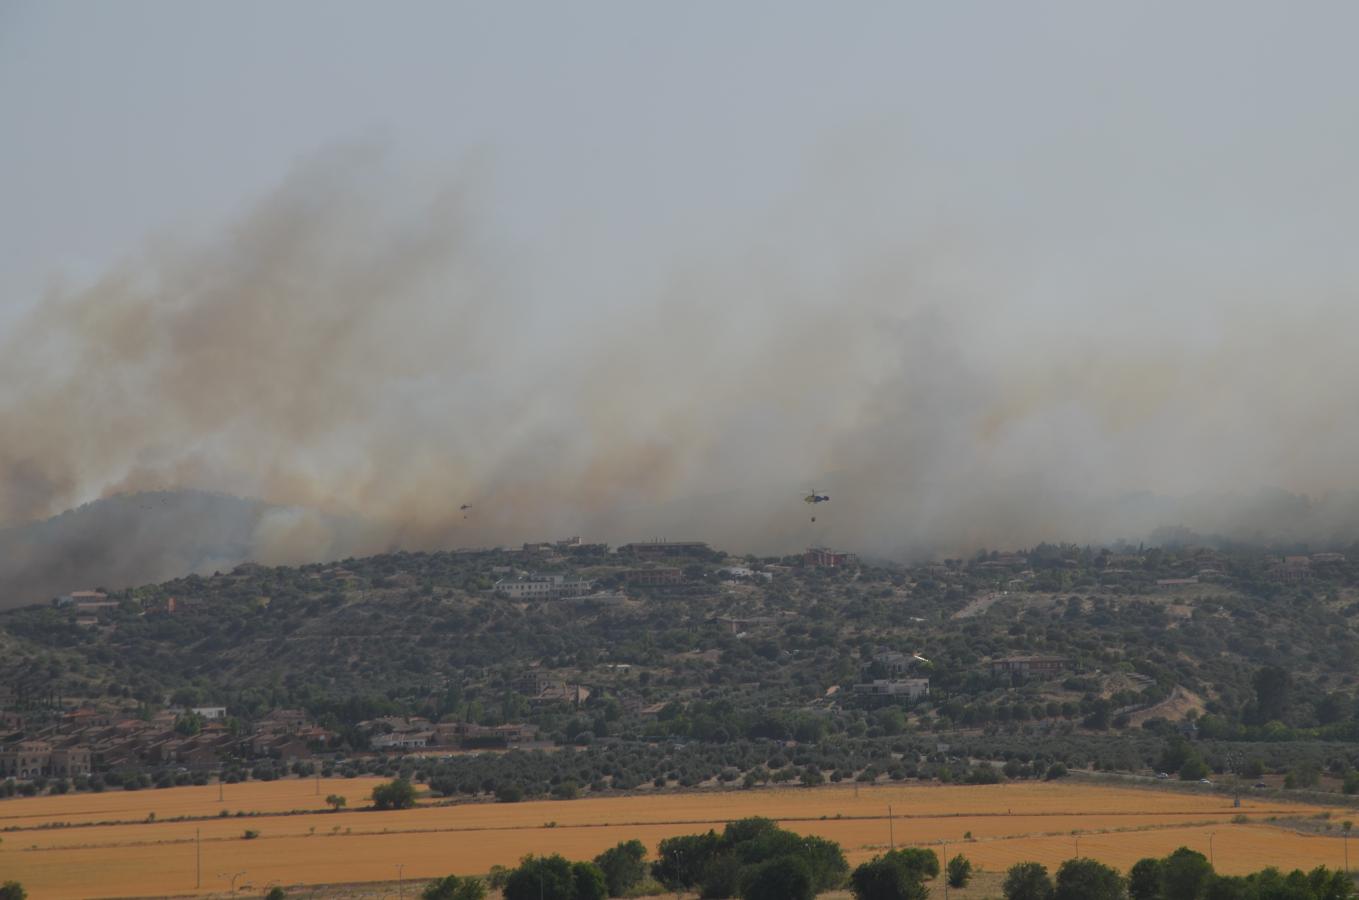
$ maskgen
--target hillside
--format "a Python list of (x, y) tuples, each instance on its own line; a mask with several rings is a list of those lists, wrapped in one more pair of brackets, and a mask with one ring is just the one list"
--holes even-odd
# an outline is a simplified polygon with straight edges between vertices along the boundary
[[(355, 749), (367, 745), (361, 722), (386, 714), (486, 724), (529, 722), (554, 740), (679, 738), (717, 746), (752, 739), (947, 735), (1009, 747), (1080, 746), (1085, 759), (1127, 770), (1153, 765), (1165, 741), (1178, 736), (1175, 719), (1196, 719), (1190, 734), (1204, 740), (1253, 742), (1252, 756), (1302, 755), (1316, 769), (1347, 770), (1346, 747), (1317, 742), (1358, 736), (1354, 674), (1359, 568), (1338, 554), (1282, 558), (1259, 549), (1102, 551), (1045, 545), (1023, 554), (983, 554), (970, 561), (902, 568), (847, 562), (843, 568), (818, 567), (801, 558), (732, 560), (715, 550), (651, 562), (589, 546), (464, 553), (396, 554), (297, 567), (241, 566), (225, 574), (192, 576), (114, 593), (119, 606), (92, 616), (42, 605), (0, 615), (1, 684), (21, 686), (30, 722), (80, 702), (142, 708), (220, 704), (246, 722), (282, 706), (301, 708)], [(589, 597), (515, 600), (489, 589), (514, 573), (589, 579)], [(857, 692), (875, 679), (904, 685), (928, 678), (926, 697)], [(676, 584), (640, 585), (638, 573), (667, 571)], [(1055, 670), (1040, 672), (1032, 656), (1048, 658)]]

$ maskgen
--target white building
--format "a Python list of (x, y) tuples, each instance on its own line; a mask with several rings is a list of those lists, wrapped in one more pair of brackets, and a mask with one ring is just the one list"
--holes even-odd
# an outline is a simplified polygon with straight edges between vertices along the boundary
[(853, 685), (853, 691), (857, 694), (863, 694), (875, 696), (901, 696), (911, 700), (916, 700), (929, 695), (929, 679), (904, 679), (900, 680), (876, 679), (870, 683)]
[(581, 597), (591, 594), (594, 588), (593, 580), (573, 576), (557, 575), (499, 579), (494, 585), (493, 591), (518, 600), (542, 600)]
[(373, 736), (370, 740), (370, 746), (372, 750), (391, 749), (421, 749), (427, 747), (431, 740), (432, 732), (425, 731), (423, 732), (398, 732)]

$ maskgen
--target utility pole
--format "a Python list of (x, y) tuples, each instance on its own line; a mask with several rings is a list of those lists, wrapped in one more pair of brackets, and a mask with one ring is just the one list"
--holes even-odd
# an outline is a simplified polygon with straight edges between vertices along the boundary
[(1079, 846), (1079, 835), (1075, 833), (1074, 837), (1075, 841), (1075, 857), (1080, 859)]
[(1214, 862), (1213, 839), (1214, 841), (1215, 832), (1210, 832), (1208, 837), (1209, 839), (1209, 847), (1210, 851), (1209, 856), (1210, 862), (1210, 866), (1212, 866)]
[(404, 864), (396, 864), (396, 868), (398, 869), (399, 887), (399, 896), (400, 900), (404, 900), (404, 881), (403, 877), (404, 869)]
[(891, 805), (889, 804), (888, 808), (889, 830), (889, 835), (890, 849), (895, 850), (894, 833), (894, 825)]
[(196, 828), (196, 880), (195, 889), (201, 889), (201, 828)]
[(943, 848), (943, 860), (944, 892), (945, 900), (948, 900), (949, 894), (948, 859), (948, 845), (945, 840), (942, 844)]

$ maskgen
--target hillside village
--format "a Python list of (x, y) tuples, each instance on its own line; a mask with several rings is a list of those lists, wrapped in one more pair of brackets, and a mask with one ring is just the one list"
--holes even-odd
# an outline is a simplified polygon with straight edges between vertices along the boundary
[(1332, 740), (1359, 737), (1353, 669), (1359, 601), (1354, 551), (1294, 552), (1197, 546), (1092, 548), (1057, 544), (911, 566), (886, 565), (820, 546), (792, 558), (732, 557), (701, 542), (641, 542), (610, 548), (575, 538), (520, 547), (398, 554), (298, 567), (255, 566), (116, 592), (86, 588), (0, 616), (0, 771), (11, 791), (99, 783), (176, 783), (396, 759), (574, 748), (690, 746), (720, 760), (755, 741), (786, 747), (892, 747), (881, 769), (926, 763), (939, 747), (967, 741), (999, 761), (1042, 744), (1052, 759), (1130, 771), (1155, 769), (1165, 746), (1186, 741), (1221, 769), (1235, 744), (1251, 744), (1282, 773), (1301, 766), (1309, 783), (1343, 779), (1356, 763)]

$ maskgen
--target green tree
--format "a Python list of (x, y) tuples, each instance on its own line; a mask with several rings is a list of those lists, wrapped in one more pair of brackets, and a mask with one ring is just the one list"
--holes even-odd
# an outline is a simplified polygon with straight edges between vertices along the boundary
[(856, 900), (926, 900), (928, 893), (919, 876), (896, 861), (879, 856), (857, 867), (850, 877), (851, 891)]
[(1054, 893), (1054, 885), (1045, 867), (1037, 862), (1024, 862), (1013, 865), (1008, 871), (1002, 889), (1005, 900), (1052, 900)]
[(721, 847), (721, 839), (713, 830), (704, 834), (676, 836), (662, 840), (658, 848), (658, 858), (652, 867), (652, 876), (663, 885), (674, 890), (686, 889), (698, 884), (703, 872), (709, 861)]
[(286, 900), (287, 895), (285, 890), (280, 886), (274, 886), (265, 894), (265, 900)]
[(592, 862), (573, 862), (571, 866), (573, 889), (573, 900), (604, 900), (608, 895), (604, 874), (597, 865)]
[(416, 792), (410, 782), (403, 779), (397, 779), (391, 782), (375, 787), (372, 791), (371, 797), (377, 810), (396, 810), (412, 808), (415, 804)]
[(19, 882), (15, 881), (7, 881), (0, 885), (0, 900), (26, 900), (27, 894), (25, 890)]
[(484, 900), (487, 893), (486, 885), (479, 879), (474, 877), (460, 877), (456, 875), (449, 875), (441, 879), (437, 879), (429, 884), (421, 894), (422, 900)]
[(1162, 893), (1164, 900), (1196, 900), (1203, 891), (1213, 875), (1213, 869), (1204, 855), (1188, 848), (1180, 847), (1162, 860)]
[(645, 858), (648, 851), (641, 841), (634, 839), (626, 842), (621, 842), (597, 856), (594, 861), (604, 874), (607, 891), (610, 897), (623, 897), (646, 876)]
[(1093, 859), (1078, 858), (1065, 861), (1058, 870), (1055, 885), (1054, 900), (1123, 900), (1127, 896), (1125, 880), (1117, 871)]
[(965, 887), (972, 878), (972, 865), (967, 858), (960, 854), (949, 860), (946, 869), (946, 878), (949, 886), (955, 888)]
[(1162, 860), (1154, 858), (1144, 858), (1135, 863), (1129, 871), (1129, 896), (1134, 900), (1161, 900), (1162, 888)]
[(519, 866), (508, 875), (503, 891), (504, 900), (572, 900), (576, 900), (575, 876), (571, 864), (564, 858), (556, 854), (544, 857), (526, 856)]
[(1207, 776), (1209, 769), (1205, 762), (1196, 754), (1188, 757), (1178, 771), (1178, 777), (1185, 781), (1196, 781)]
[(325, 799), (326, 804), (330, 806), (334, 812), (346, 806), (347, 801), (344, 796), (336, 794), (329, 794)]
[(933, 850), (912, 847), (891, 851), (883, 857), (901, 865), (909, 872), (916, 874), (922, 881), (937, 877), (940, 871), (940, 863), (937, 855)]
[(813, 877), (810, 868), (804, 860), (794, 855), (768, 860), (750, 868), (741, 876), (740, 897), (744, 900), (812, 900), (816, 893)]

